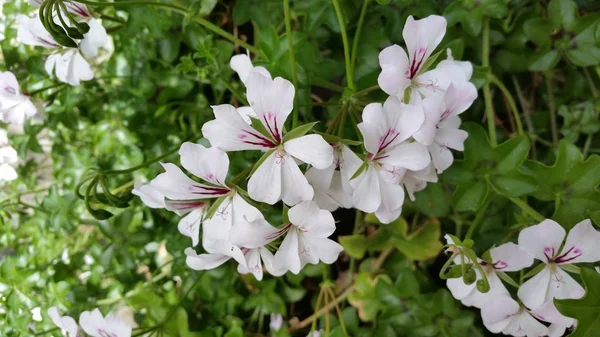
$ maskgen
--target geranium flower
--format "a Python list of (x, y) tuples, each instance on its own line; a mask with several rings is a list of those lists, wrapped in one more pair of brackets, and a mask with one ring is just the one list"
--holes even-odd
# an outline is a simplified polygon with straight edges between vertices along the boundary
[(401, 182), (408, 194), (411, 201), (415, 201), (415, 197), (414, 193), (425, 189), (429, 181), (434, 183), (438, 181), (438, 177), (434, 167), (431, 163), (423, 169), (417, 171), (413, 171), (405, 169), (398, 171), (398, 174), (402, 177)]
[(532, 315), (540, 320), (551, 323), (548, 329), (548, 337), (562, 337), (567, 329), (575, 324), (575, 319), (564, 316), (559, 312), (555, 306), (553, 301), (549, 301), (540, 307), (535, 310), (530, 311)]
[(481, 310), (481, 314), (485, 327), (490, 331), (494, 333), (502, 333), (506, 335), (536, 337), (546, 336), (549, 332), (547, 327), (534, 318), (534, 315), (526, 308), (520, 305), (509, 296), (499, 296), (488, 302)]
[(61, 330), (62, 334), (68, 337), (79, 337), (78, 332), (79, 328), (76, 322), (72, 317), (66, 316), (61, 316), (59, 312), (57, 307), (50, 307), (47, 312), (49, 316), (55, 325)]
[[(390, 96), (383, 105), (376, 103), (372, 103), (366, 106), (363, 112), (363, 122), (358, 125), (364, 139), (364, 145), (369, 154), (366, 160), (366, 168), (361, 175), (350, 181), (354, 189), (353, 198), (354, 206), (362, 211), (375, 214), (380, 221), (388, 223), (394, 220), (400, 215), (404, 197), (404, 192), (400, 182), (405, 169), (416, 171), (423, 169), (431, 162), (426, 146), (415, 142), (411, 143), (406, 141), (420, 129), (424, 121), (424, 112), (420, 106), (403, 104), (397, 97)], [(354, 171), (360, 167), (353, 167)]]
[(518, 296), (528, 308), (537, 308), (545, 303), (554, 299), (577, 298), (583, 296), (585, 291), (581, 285), (561, 268), (567, 265), (578, 263), (590, 263), (600, 261), (600, 232), (594, 229), (589, 219), (580, 222), (571, 229), (561, 250), (561, 246), (566, 234), (564, 228), (553, 220), (547, 219), (537, 225), (526, 228), (521, 231), (518, 238), (519, 247), (532, 257), (543, 262), (546, 266), (537, 274), (520, 286)]
[[(466, 306), (473, 306), (481, 309), (488, 301), (493, 301), (496, 297), (509, 295), (508, 291), (497, 274), (497, 272), (509, 272), (518, 271), (533, 265), (533, 258), (529, 257), (525, 252), (520, 251), (519, 247), (513, 243), (507, 243), (490, 250), (491, 264), (478, 258), (478, 262), (481, 266), (489, 283), (490, 287), (489, 291), (485, 293), (477, 291), (476, 282), (469, 284), (465, 284), (462, 278), (452, 278), (447, 280), (447, 285), (453, 296), (460, 301)], [(482, 279), (482, 274), (476, 269), (477, 280)], [(460, 262), (460, 258), (454, 260), (455, 262)]]
[(13, 73), (7, 71), (5, 72), (0, 72), (0, 121), (11, 124), (19, 125), (23, 125), (25, 118), (33, 116), (37, 113), (37, 108), (31, 101), (30, 97), (20, 92), (18, 81)]
[(439, 174), (449, 167), (454, 159), (450, 149), (464, 151), (464, 142), (468, 136), (467, 132), (459, 129), (461, 121), (458, 115), (468, 109), (477, 97), (477, 91), (474, 85), (469, 82), (452, 82), (443, 96), (432, 95), (423, 100), (422, 104), (425, 114), (425, 120), (419, 131), (414, 134), (414, 139), (419, 142), (427, 146), (432, 158), (433, 163)]
[(308, 181), (314, 189), (314, 200), (319, 207), (329, 211), (333, 211), (340, 207), (345, 208), (352, 208), (353, 204), (352, 195), (353, 189), (350, 183), (350, 179), (353, 173), (348, 167), (356, 167), (360, 166), (361, 162), (360, 158), (347, 146), (340, 142), (332, 144), (334, 157), (333, 163), (328, 167), (324, 169), (319, 169), (312, 167), (307, 171), (305, 175)]
[(83, 331), (91, 337), (131, 337), (132, 328), (116, 315), (114, 314), (110, 314), (105, 317), (103, 317), (101, 312), (97, 309), (96, 309), (91, 312), (82, 312), (79, 319), (79, 323)]
[(320, 169), (330, 166), (333, 161), (333, 149), (320, 135), (312, 134), (284, 141), (283, 136), (283, 127), (285, 121), (293, 109), (294, 87), (290, 82), (279, 77), (274, 79), (253, 71), (249, 76), (247, 83), (247, 91), (248, 99), (266, 133), (262, 133), (246, 123), (232, 105), (213, 106), (213, 110), (216, 119), (205, 123), (202, 129), (203, 134), (214, 146), (226, 151), (256, 150), (270, 151), (270, 155), (265, 159), (248, 180), (248, 193), (252, 199), (270, 204), (282, 200), (289, 205), (294, 205), (304, 200), (312, 200), (314, 191), (300, 170), (295, 160), (296, 159)]
[(18, 175), (16, 171), (12, 165), (18, 162), (18, 158), (17, 153), (15, 149), (9, 145), (6, 131), (0, 128), (0, 181), (11, 181), (17, 179)]
[[(271, 76), (267, 69), (263, 67), (259, 66), (255, 67), (247, 54), (240, 54), (238, 55), (234, 55), (230, 60), (230, 66), (237, 74), (243, 84), (246, 85), (249, 75), (254, 72), (259, 73), (270, 78)], [(251, 125), (251, 118), (259, 118), (251, 107), (247, 106), (237, 107), (237, 111), (247, 124)]]

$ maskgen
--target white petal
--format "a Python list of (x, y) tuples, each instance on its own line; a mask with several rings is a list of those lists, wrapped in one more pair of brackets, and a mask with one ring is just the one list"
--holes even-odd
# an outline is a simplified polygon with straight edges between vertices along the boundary
[(559, 257), (555, 258), (557, 263), (591, 263), (600, 261), (600, 232), (595, 229), (589, 219), (586, 219), (575, 225), (569, 232), (564, 246)]
[[(282, 153), (279, 151), (275, 151), (262, 163), (250, 178), (248, 182), (248, 192), (250, 197), (254, 200), (267, 203), (272, 205), (281, 199), (282, 189), (282, 159), (287, 155)], [(292, 157), (287, 160), (293, 161)]]
[(417, 171), (406, 171), (401, 181), (406, 189), (408, 194), (411, 201), (414, 201), (415, 199), (414, 193), (422, 190), (426, 188), (428, 182), (437, 182), (438, 178), (434, 167), (431, 162), (427, 167), (421, 170)]
[(381, 193), (378, 176), (376, 170), (372, 165), (368, 165), (367, 170), (358, 177), (351, 181), (355, 189), (353, 195), (353, 203), (356, 208), (364, 212), (371, 213), (376, 211), (379, 207), (381, 203)]
[(404, 190), (402, 186), (396, 183), (391, 182), (387, 182), (380, 180), (381, 201), (381, 205), (379, 210), (384, 211), (392, 211), (401, 208), (404, 202)]
[(79, 85), (81, 81), (87, 81), (93, 79), (94, 73), (91, 68), (88, 62), (81, 55), (78, 50), (74, 50), (72, 54), (66, 53), (63, 54), (57, 64), (57, 77), (59, 77), (58, 74), (60, 72), (59, 68), (66, 66), (68, 69), (67, 81), (65, 82), (73, 86)]
[(390, 96), (384, 103), (383, 110), (390, 127), (390, 135), (397, 135), (392, 138), (385, 139), (385, 134), (379, 146), (382, 152), (384, 148), (389, 148), (406, 140), (414, 135), (421, 127), (425, 120), (425, 114), (422, 106), (402, 103), (396, 97)]
[(436, 169), (438, 173), (442, 173), (446, 169), (451, 166), (454, 159), (452, 152), (446, 147), (438, 144), (434, 142), (434, 143), (429, 146), (428, 149), (431, 156), (432, 162)]
[(529, 308), (537, 308), (548, 301), (547, 296), (551, 291), (552, 274), (548, 265), (544, 269), (530, 279), (523, 283), (518, 290), (518, 298)]
[(509, 334), (514, 336), (518, 336), (539, 337), (545, 336), (549, 333), (547, 327), (542, 324), (538, 321), (524, 309), (523, 309), (513, 316), (509, 325), (504, 329), (502, 331), (503, 334)]
[(310, 237), (303, 235), (305, 245), (310, 244), (310, 253), (317, 257), (319, 261), (321, 261), (327, 264), (331, 264), (335, 262), (338, 258), (340, 253), (343, 251), (343, 247), (336, 242), (327, 238), (318, 238)]
[(280, 246), (274, 257), (273, 264), (273, 270), (283, 270), (290, 271), (295, 274), (299, 273), (302, 267), (302, 264), (300, 260), (299, 249), (299, 244), (298, 231), (295, 229), (291, 229), (287, 234)]
[(340, 145), (341, 149), (341, 160), (337, 163), (340, 169), (341, 174), (345, 181), (349, 182), (349, 179), (353, 176), (356, 171), (362, 164), (362, 160), (347, 146), (342, 144)]
[(310, 235), (311, 237), (322, 238), (328, 238), (335, 230), (335, 222), (331, 212), (319, 208), (314, 201), (305, 201), (293, 207), (289, 210), (288, 215), (290, 222), (302, 230), (305, 235)]
[(261, 122), (277, 142), (281, 142), (283, 127), (285, 121), (293, 109), (293, 104), (295, 93), (294, 87), (291, 82), (280, 77), (278, 77), (273, 80), (257, 72), (251, 72), (246, 83), (247, 87), (247, 97), (250, 104)]
[(204, 209), (198, 209), (191, 212), (186, 216), (181, 219), (178, 224), (178, 229), (181, 234), (188, 237), (192, 238), (192, 246), (194, 247), (198, 244), (199, 240), (199, 233), (201, 221), (204, 213)]
[(261, 256), (261, 258), (264, 264), (265, 268), (271, 275), (276, 276), (280, 276), (284, 275), (287, 271), (288, 270), (284, 268), (282, 269), (275, 269), (274, 264), (274, 257), (272, 253), (266, 248), (264, 247), (260, 247), (259, 249)]
[(511, 322), (514, 316), (519, 312), (520, 308), (519, 304), (509, 296), (497, 297), (494, 301), (491, 301), (482, 307), (481, 312), (482, 319), (485, 326), (488, 330), (494, 333), (498, 333), (506, 328)]
[(15, 75), (12, 72), (7, 71), (3, 72), (0, 72), (0, 94), (17, 95), (20, 93), (19, 85)]
[(296, 138), (288, 141), (284, 143), (284, 148), (287, 153), (300, 160), (313, 166), (318, 169), (324, 169), (330, 166), (333, 162), (333, 148), (324, 140), (322, 136), (316, 134), (312, 134)]
[(414, 78), (412, 83), (416, 86), (417, 91), (424, 97), (437, 96), (442, 96), (448, 89), (451, 83), (468, 83), (465, 77), (464, 69), (460, 65), (453, 63), (440, 63), (436, 68), (423, 73)]
[(386, 224), (390, 223), (395, 220), (399, 217), (402, 211), (402, 207), (396, 208), (398, 209), (389, 210), (386, 208), (381, 207), (374, 213), (378, 220), (384, 224)]
[(254, 129), (246, 123), (233, 106), (225, 104), (223, 105), (211, 106), (216, 119), (208, 122), (203, 125), (202, 130), (203, 136), (209, 140), (212, 146), (217, 147), (225, 151), (256, 150), (269, 150), (275, 147), (272, 141)]
[(254, 67), (251, 61), (249, 56), (245, 54), (241, 54), (235, 55), (230, 59), (230, 66), (238, 75), (241, 81), (241, 82), (245, 84), (247, 80), (250, 73)]
[(49, 55), (45, 62), (45, 66), (44, 66), (46, 71), (50, 76), (54, 76), (54, 71), (56, 67), (56, 64), (60, 58), (60, 54), (56, 53), (52, 53), (54, 54)]
[(186, 258), (186, 264), (191, 268), (195, 270), (208, 270), (213, 269), (221, 265), (230, 259), (231, 257), (226, 255), (220, 254), (197, 254), (192, 248), (188, 248), (185, 250)]
[(469, 285), (463, 282), (462, 277), (454, 278), (447, 279), (446, 284), (452, 295), (456, 299), (461, 301), (465, 298), (470, 295), (475, 291), (476, 293), (476, 284), (475, 282)]
[(490, 252), (494, 269), (499, 271), (508, 272), (518, 271), (531, 266), (534, 261), (532, 257), (517, 245), (511, 242), (499, 246), (491, 249)]
[(252, 125), (252, 121), (251, 118), (255, 118), (256, 119), (258, 118), (256, 114), (252, 108), (248, 106), (242, 106), (237, 108), (237, 112), (248, 125)]
[(423, 108), (425, 117), (424, 122), (419, 131), (413, 134), (414, 139), (418, 142), (424, 145), (431, 145), (434, 139), (437, 129), (437, 125), (440, 119), (443, 109), (441, 97), (434, 95), (436, 96), (431, 96), (424, 99), (421, 104)]
[(170, 163), (162, 164), (166, 172), (161, 174), (151, 181), (152, 186), (168, 198), (174, 200), (191, 200), (205, 198), (215, 198), (229, 193), (229, 188), (213, 187), (198, 183), (189, 178), (182, 172), (180, 168)]
[(90, 28), (89, 32), (84, 35), (84, 39), (80, 43), (80, 48), (82, 52), (86, 57), (91, 58), (98, 56), (98, 49), (105, 46), (108, 40), (108, 35), (105, 29), (99, 20), (93, 18), (87, 22)]
[(19, 24), (17, 35), (18, 40), (26, 45), (35, 46), (41, 46), (47, 48), (56, 48), (61, 47), (44, 27), (38, 15), (37, 14), (30, 18), (24, 15), (18, 15), (17, 20)]
[(405, 75), (409, 69), (409, 63), (408, 58), (404, 50), (399, 45), (392, 45), (382, 50), (379, 55), (379, 63), (382, 70), (378, 78), (378, 83), (382, 90), (389, 95), (396, 95), (402, 93), (410, 84), (410, 79)]
[(243, 197), (237, 193), (232, 197), (233, 217), (233, 224), (243, 220), (248, 221), (253, 221), (257, 219), (263, 219), (264, 217), (260, 211), (255, 207), (248, 203)]
[(561, 325), (557, 324), (551, 324), (548, 328), (548, 336), (551, 337), (560, 337), (564, 336), (565, 332), (568, 327), (566, 326)]
[(286, 155), (281, 158), (282, 163), (281, 176), (282, 176), (281, 197), (284, 203), (291, 206), (297, 204), (302, 201), (312, 200), (314, 195), (314, 190), (305, 177), (292, 157)]
[(518, 241), (519, 247), (538, 260), (545, 262), (557, 255), (565, 236), (565, 231), (559, 224), (552, 220), (547, 219), (538, 224), (524, 229), (519, 233)]
[(368, 152), (374, 154), (378, 153), (380, 141), (383, 138), (390, 127), (386, 117), (383, 111), (383, 105), (379, 103), (370, 103), (363, 109), (362, 122), (357, 125), (364, 139), (364, 146)]
[(164, 194), (152, 186), (150, 183), (146, 184), (142, 184), (139, 182), (135, 182), (134, 187), (131, 193), (140, 197), (143, 203), (147, 206), (151, 208), (166, 208), (165, 202), (165, 198)]
[(103, 331), (106, 328), (104, 319), (101, 313), (97, 308), (91, 312), (85, 311), (81, 313), (79, 319), (79, 323), (81, 327), (85, 333), (94, 337), (103, 337), (99, 331)]
[(428, 166), (431, 161), (431, 158), (427, 147), (420, 143), (415, 142), (411, 143), (405, 142), (395, 146), (392, 148), (376, 156), (374, 160), (380, 163), (392, 166), (404, 168), (414, 171), (422, 170)]
[(202, 145), (189, 142), (185, 142), (181, 146), (179, 153), (182, 166), (188, 171), (200, 178), (211, 183), (225, 187), (225, 181), (229, 166), (229, 158), (225, 152), (217, 148), (206, 148)]
[(335, 172), (335, 165), (333, 164), (324, 169), (319, 169), (312, 167), (307, 171), (305, 175), (309, 183), (316, 189), (324, 191), (328, 189), (331, 184), (334, 172)]
[(575, 321), (575, 319), (564, 316), (559, 312), (555, 306), (553, 301), (549, 301), (541, 306), (535, 310), (531, 311), (531, 314), (535, 317), (543, 321), (556, 324), (565, 327), (569, 327), (573, 325)]
[[(322, 206), (317, 199), (317, 193), (315, 190), (315, 200), (319, 206), (319, 207), (327, 209), (331, 212), (339, 207), (348, 208), (353, 208), (353, 203), (351, 189), (350, 192), (346, 191), (344, 184), (345, 179), (343, 179), (340, 171), (334, 171), (334, 172), (330, 187), (323, 193), (334, 203), (325, 203), (328, 207)], [(335, 206), (332, 210), (331, 206)]]
[(464, 151), (464, 142), (468, 136), (467, 132), (463, 130), (451, 128), (438, 128), (434, 141), (441, 146), (459, 151)]
[(477, 90), (471, 82), (452, 82), (448, 88), (444, 96), (445, 111), (442, 115), (442, 119), (451, 116), (457, 116), (469, 108), (477, 97)]
[(423, 19), (416, 20), (411, 16), (408, 17), (403, 30), (403, 37), (406, 44), (410, 63), (411, 78), (418, 74), (418, 72), (432, 53), (442, 40), (445, 34), (447, 21), (443, 16), (431, 15)]
[[(496, 273), (492, 271), (492, 272), (486, 274), (490, 286), (490, 290), (486, 293), (482, 293), (477, 290), (475, 284), (475, 291), (465, 297), (462, 301), (463, 305), (467, 306), (471, 306), (479, 308), (483, 308), (489, 302), (493, 302), (497, 298), (504, 296), (510, 296), (508, 291)], [(478, 280), (482, 278), (478, 276)]]
[(283, 228), (279, 229), (270, 225), (265, 219), (257, 219), (251, 222), (238, 222), (234, 224), (230, 232), (230, 242), (235, 245), (251, 249), (261, 247), (273, 241), (288, 231), (290, 226), (284, 226)]
[(0, 164), (0, 181), (3, 180), (8, 181), (12, 181), (18, 178), (18, 175), (15, 169), (11, 166), (7, 164)]
[(246, 260), (246, 265), (240, 264), (238, 267), (238, 271), (242, 274), (252, 273), (258, 281), (261, 281), (263, 277), (263, 271), (259, 249), (251, 249), (246, 252), (245, 256)]

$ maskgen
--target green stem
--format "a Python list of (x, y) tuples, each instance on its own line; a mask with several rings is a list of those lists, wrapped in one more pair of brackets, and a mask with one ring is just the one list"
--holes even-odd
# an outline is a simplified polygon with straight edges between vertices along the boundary
[(588, 71), (586, 67), (582, 68), (587, 81), (591, 92), (594, 98), (598, 98), (598, 91), (591, 76)]
[(511, 94), (503, 83), (495, 76), (491, 75), (490, 81), (496, 85), (500, 89), (507, 100), (516, 122), (517, 127), (517, 131), (519, 136), (524, 135), (523, 127), (520, 115), (518, 110), (514, 99)]
[(531, 111), (528, 103), (523, 94), (519, 84), (515, 76), (512, 74), (511, 78), (516, 91), (517, 91), (517, 97), (519, 101), (525, 119), (525, 123), (527, 127), (532, 143), (531, 147), (532, 151), (532, 158), (535, 160), (537, 157), (535, 142), (535, 137), (530, 135), (535, 135), (535, 129), (532, 122), (531, 117)]
[[(484, 101), (485, 105), (485, 109), (487, 121), (488, 131), (490, 142), (493, 147), (497, 146), (497, 141), (495, 125), (495, 120), (491, 94), (489, 81), (486, 81), (483, 87)], [(489, 40), (490, 30), (490, 20), (487, 16), (484, 18), (483, 29), (482, 54), (482, 67), (489, 67), (490, 44)]]
[(63, 87), (67, 84), (63, 83), (58, 83), (54, 84), (32, 91), (28, 93), (29, 96), (33, 96), (45, 91), (51, 89), (59, 87)]
[(352, 95), (356, 97), (361, 96), (365, 94), (373, 91), (381, 89), (379, 85), (376, 85), (369, 87), (359, 91)]
[(362, 6), (361, 11), (358, 22), (357, 27), (353, 41), (350, 64), (353, 70), (356, 63), (357, 52), (360, 39), (361, 35), (362, 28), (363, 26), (367, 8), (370, 1), (371, 0), (364, 0)]
[(353, 68), (350, 61), (350, 48), (344, 19), (339, 2), (339, 0), (332, 0), (333, 5), (335, 10), (341, 33), (344, 49), (344, 53), (346, 73), (347, 83), (348, 87), (353, 91), (355, 90), (353, 79)]
[(33, 336), (39, 336), (44, 335), (48, 333), (59, 331), (59, 328), (57, 327), (55, 328), (54, 328), (37, 333)]
[(338, 85), (319, 78), (313, 76), (310, 78), (312, 83), (313, 84), (318, 87), (325, 88), (334, 91), (339, 92), (343, 92), (344, 88), (343, 87)]
[(117, 174), (125, 174), (133, 172), (166, 158), (179, 150), (179, 145), (178, 147), (167, 152), (155, 158), (149, 160), (141, 164), (127, 169), (121, 170), (109, 170), (104, 172), (104, 174), (108, 175)]
[(558, 135), (556, 113), (556, 109), (553, 91), (552, 83), (553, 75), (552, 71), (548, 71), (545, 77), (546, 89), (548, 97), (548, 103), (550, 118), (552, 141), (554, 146), (558, 146)]
[(472, 221), (468, 231), (463, 241), (466, 240), (471, 239), (475, 231), (479, 224), (482, 220), (489, 205), (490, 201), (486, 201), (482, 207), (480, 207), (476, 214), (476, 218)]
[[(149, 5), (164, 8), (185, 15), (189, 14), (188, 13), (187, 9), (173, 4), (149, 1), (145, 0), (134, 0), (115, 2), (100, 2), (85, 0), (80, 1), (76, 1), (87, 5), (104, 7), (108, 6), (117, 7), (122, 7), (140, 5)], [(193, 16), (192, 20), (209, 30), (234, 43), (237, 44), (255, 54), (259, 54), (259, 49), (238, 38), (202, 17), (197, 16)]]
[(588, 134), (588, 135), (585, 142), (583, 150), (583, 157), (586, 158), (589, 152), (593, 137), (593, 134)]
[(537, 221), (541, 222), (542, 221), (546, 219), (544, 216), (535, 210), (530, 206), (523, 200), (519, 198), (514, 197), (508, 199)]
[[(297, 75), (294, 47), (293, 46), (293, 36), (291, 24), (290, 5), (290, 0), (283, 0), (286, 33), (287, 37), (288, 45), (288, 49), (290, 61), (290, 65), (292, 78), (292, 82), (296, 90), (298, 90)], [(298, 121), (298, 108), (294, 105), (292, 122), (292, 129), (296, 128)], [(297, 96), (294, 96), (294, 103), (295, 103)]]

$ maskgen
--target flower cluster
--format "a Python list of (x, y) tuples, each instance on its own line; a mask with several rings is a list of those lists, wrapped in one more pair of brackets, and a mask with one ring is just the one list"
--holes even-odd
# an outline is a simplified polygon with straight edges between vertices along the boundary
[[(112, 52), (112, 41), (100, 21), (94, 18), (86, 5), (74, 1), (64, 2), (60, 1), (52, 7), (41, 0), (29, 0), (29, 5), (50, 7), (45, 11), (50, 18), (42, 18), (37, 11), (29, 16), (19, 15), (18, 38), (20, 42), (32, 46), (40, 46), (52, 51), (46, 60), (45, 69), (50, 76), (55, 75), (58, 80), (73, 86), (79, 85), (81, 81), (91, 80), (95, 75), (89, 60), (100, 58), (101, 50)], [(61, 35), (49, 33), (52, 29), (70, 33)], [(47, 28), (48, 19), (54, 27)]]
[[(96, 337), (131, 337), (132, 327), (117, 315), (113, 313), (104, 317), (98, 308), (90, 312), (82, 312), (79, 318), (79, 327), (74, 318), (67, 316), (61, 316), (57, 307), (51, 307), (48, 311), (48, 315), (56, 326), (60, 329), (63, 335), (69, 337), (81, 337), (85, 336)], [(86, 334), (82, 334), (81, 329)]]
[[(248, 55), (235, 55), (229, 63), (245, 86), (249, 106), (237, 108), (227, 104), (212, 107), (215, 119), (204, 124), (201, 131), (212, 147), (184, 142), (179, 151), (181, 165), (198, 179), (191, 179), (173, 163), (163, 163), (164, 172), (145, 185), (137, 184), (134, 191), (149, 207), (164, 208), (182, 216), (178, 229), (182, 234), (191, 238), (193, 248), (200, 242), (200, 230), (204, 253), (198, 254), (192, 247), (186, 250), (188, 267), (199, 270), (212, 269), (233, 258), (239, 265), (239, 273), (252, 273), (261, 280), (264, 268), (272, 275), (281, 275), (288, 271), (297, 274), (307, 264), (334, 263), (343, 247), (329, 238), (337, 227), (331, 212), (340, 207), (357, 209), (374, 214), (385, 224), (400, 217), (406, 187), (411, 199), (430, 182), (437, 182), (437, 174), (448, 168), (454, 159), (450, 149), (462, 150), (467, 134), (461, 130), (459, 114), (466, 110), (477, 96), (475, 87), (468, 82), (472, 71), (470, 63), (454, 61), (450, 56), (431, 71), (425, 72), (428, 58), (443, 38), (446, 24), (442, 17), (432, 16), (416, 21), (410, 16), (404, 32), (411, 63), (399, 46), (390, 46), (380, 53), (382, 72), (379, 80), (381, 88), (391, 95), (383, 104), (371, 103), (365, 107), (358, 127), (363, 138), (366, 151), (362, 159), (349, 147), (357, 144), (340, 138), (325, 140), (321, 134), (309, 133), (315, 122), (286, 131), (285, 122), (294, 109), (295, 88), (289, 80), (273, 76), (263, 67), (255, 67)], [(264, 153), (255, 165), (232, 180), (228, 181), (229, 161), (227, 151), (256, 151)], [(256, 202), (273, 205), (280, 201), (286, 204), (282, 224), (273, 226), (255, 206)], [(432, 23), (440, 29), (431, 32)], [(246, 177), (247, 189), (242, 189)]]
[[(578, 263), (588, 263), (600, 261), (600, 249), (597, 244), (600, 239), (600, 232), (595, 229), (589, 220), (584, 220), (573, 227), (567, 235), (562, 226), (548, 218), (539, 224), (523, 229), (518, 235), (518, 244), (507, 243), (489, 250), (489, 259), (474, 261), (461, 253), (461, 246), (456, 244), (455, 240), (447, 235), (446, 239), (454, 256), (452, 260), (457, 266), (478, 264), (480, 268), (474, 268), (477, 280), (482, 280), (484, 276), (489, 284), (489, 292), (479, 292), (476, 282), (465, 283), (465, 279), (459, 277), (448, 279), (447, 285), (454, 297), (465, 305), (480, 308), (484, 325), (492, 332), (515, 336), (547, 336), (558, 337), (563, 335), (566, 329), (574, 325), (574, 320), (559, 313), (554, 304), (553, 299), (574, 299), (582, 297), (585, 289), (566, 272), (575, 270), (572, 265)], [(535, 260), (541, 261), (538, 265), (525, 275), (531, 278), (519, 285), (511, 279), (505, 272), (520, 271), (533, 265)], [(501, 280), (507, 280), (519, 288), (516, 292), (519, 302), (515, 301)], [(548, 327), (540, 321), (551, 323)]]

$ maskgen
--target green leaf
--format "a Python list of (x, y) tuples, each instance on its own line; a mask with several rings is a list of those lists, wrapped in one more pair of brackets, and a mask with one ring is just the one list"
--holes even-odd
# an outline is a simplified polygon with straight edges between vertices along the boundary
[(413, 206), (416, 210), (430, 217), (443, 217), (447, 215), (450, 210), (450, 199), (451, 201), (450, 193), (443, 189), (442, 184), (428, 184), (424, 190), (420, 191), (415, 194), (415, 199)]
[(452, 203), (454, 207), (457, 211), (475, 211), (481, 207), (487, 198), (489, 190), (486, 182), (479, 181), (474, 183), (470, 184), (459, 185), (455, 191), (452, 197)]
[(405, 239), (399, 238), (394, 238), (393, 243), (396, 248), (410, 259), (415, 260), (425, 260), (436, 257), (439, 253), (442, 247), (442, 244), (440, 240), (441, 232), (439, 222), (428, 221), (416, 231), (408, 235)]
[(363, 173), (369, 169), (369, 165), (368, 162), (365, 161), (357, 170), (351, 177), (350, 180), (352, 180), (358, 177)]
[(273, 138), (273, 137), (268, 131), (265, 126), (261, 123), (259, 119), (252, 117), (250, 117), (251, 123), (252, 128), (253, 128), (261, 134), (266, 137), (270, 140), (275, 144), (277, 143)]
[(527, 20), (523, 25), (523, 30), (526, 37), (540, 47), (545, 48), (550, 46), (552, 42), (552, 36), (553, 28), (550, 22), (546, 19), (540, 17)]
[(572, 30), (577, 22), (578, 18), (578, 10), (577, 5), (574, 1), (570, 0), (551, 0), (548, 6), (548, 18), (554, 27), (555, 28), (563, 28), (568, 30)]
[(559, 51), (555, 50), (550, 51), (545, 53), (540, 56), (529, 66), (529, 70), (532, 71), (544, 72), (554, 68), (558, 63), (560, 59)]
[(343, 236), (339, 236), (339, 243), (344, 247), (344, 251), (353, 258), (358, 259), (362, 259), (368, 247), (368, 240), (363, 235), (355, 234), (357, 235)]
[(593, 269), (585, 268), (581, 268), (581, 277), (585, 286), (586, 292), (585, 296), (580, 299), (569, 299), (561, 300), (555, 299), (554, 302), (560, 313), (566, 316), (577, 320), (577, 326), (575, 330), (569, 337), (593, 337), (597, 336), (600, 329), (600, 274)]
[(211, 219), (217, 211), (220, 205), (229, 197), (228, 195), (224, 195), (215, 200), (209, 209), (206, 213), (204, 217), (206, 219)]
[(283, 137), (283, 142), (284, 142), (303, 136), (307, 133), (313, 129), (313, 127), (319, 122), (311, 122), (313, 123), (309, 123), (302, 125), (301, 125), (286, 133)]
[(538, 187), (537, 191), (533, 193), (534, 198), (544, 201), (555, 201), (555, 209), (552, 218), (568, 230), (574, 225), (587, 217), (589, 212), (600, 209), (600, 193), (596, 188), (600, 183), (600, 155), (591, 155), (586, 161), (576, 145), (561, 139), (558, 149), (558, 155), (554, 165), (549, 166), (533, 161), (527, 161), (526, 166), (530, 173), (536, 180)]

